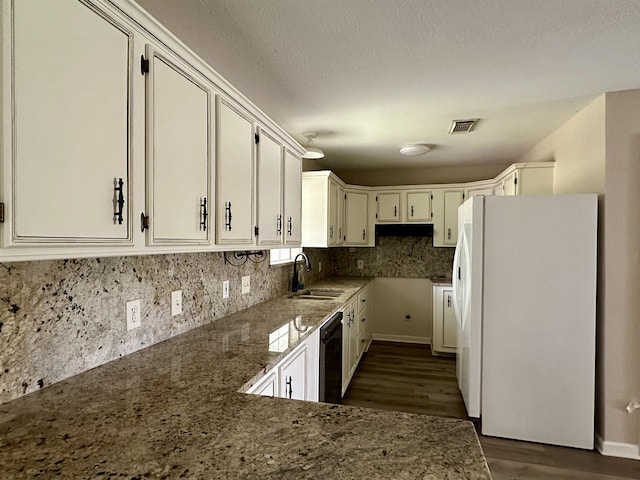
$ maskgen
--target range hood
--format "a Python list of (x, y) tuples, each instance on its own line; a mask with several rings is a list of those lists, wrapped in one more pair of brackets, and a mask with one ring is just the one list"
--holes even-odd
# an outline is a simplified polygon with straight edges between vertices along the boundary
[(393, 236), (400, 237), (404, 236), (425, 237), (433, 237), (433, 224), (377, 224), (375, 227), (375, 233), (376, 237), (385, 236)]

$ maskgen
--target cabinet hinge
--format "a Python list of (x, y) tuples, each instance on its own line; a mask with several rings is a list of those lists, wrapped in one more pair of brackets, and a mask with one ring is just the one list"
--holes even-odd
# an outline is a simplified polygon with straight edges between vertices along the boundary
[(141, 56), (141, 74), (144, 75), (147, 73), (149, 73), (149, 61), (147, 58), (146, 60), (144, 56)]
[(254, 227), (254, 232), (255, 236), (258, 236), (259, 234), (259, 227), (257, 226)]
[(430, 198), (432, 200), (433, 200), (433, 196), (431, 193)]
[(463, 201), (465, 199), (465, 195), (463, 192), (462, 197)]
[(345, 193), (344, 197), (345, 201), (347, 199), (347, 195)]
[(5, 221), (5, 207), (4, 203), (0, 203), (0, 223), (4, 223)]
[(514, 185), (517, 185), (517, 176), (515, 176), (514, 179)]
[(149, 216), (144, 214), (144, 212), (142, 212), (140, 217), (141, 221), (141, 232), (145, 233), (144, 232), (145, 230), (149, 228)]
[(376, 218), (378, 218), (378, 214), (376, 212), (375, 217)]
[(254, 136), (255, 144), (259, 144), (260, 138), (258, 133), (255, 133)]

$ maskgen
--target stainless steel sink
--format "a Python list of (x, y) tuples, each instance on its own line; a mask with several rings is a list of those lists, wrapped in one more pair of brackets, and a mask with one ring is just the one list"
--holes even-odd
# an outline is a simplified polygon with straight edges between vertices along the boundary
[(292, 294), (288, 296), (288, 298), (297, 299), (303, 299), (326, 300), (333, 300), (341, 296), (344, 292), (344, 290), (330, 289), (307, 289)]

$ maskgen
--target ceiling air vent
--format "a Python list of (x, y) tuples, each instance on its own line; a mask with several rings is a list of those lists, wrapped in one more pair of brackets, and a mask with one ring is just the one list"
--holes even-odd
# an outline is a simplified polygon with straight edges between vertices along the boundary
[(473, 130), (479, 119), (467, 119), (465, 120), (456, 120), (452, 121), (448, 134), (452, 134), (468, 133)]

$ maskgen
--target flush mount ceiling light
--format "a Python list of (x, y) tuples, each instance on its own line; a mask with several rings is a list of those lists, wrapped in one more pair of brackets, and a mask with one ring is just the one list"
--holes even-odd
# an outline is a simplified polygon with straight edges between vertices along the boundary
[(429, 152), (431, 148), (427, 144), (419, 143), (414, 143), (412, 144), (407, 144), (403, 145), (400, 149), (400, 153), (403, 155), (412, 156), (416, 156), (423, 155)]
[(317, 136), (317, 132), (307, 132), (302, 135), (307, 139), (305, 148), (307, 152), (303, 156), (303, 158), (308, 159), (319, 159), (324, 158), (325, 154), (322, 150), (318, 148), (313, 146), (313, 139)]

